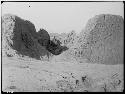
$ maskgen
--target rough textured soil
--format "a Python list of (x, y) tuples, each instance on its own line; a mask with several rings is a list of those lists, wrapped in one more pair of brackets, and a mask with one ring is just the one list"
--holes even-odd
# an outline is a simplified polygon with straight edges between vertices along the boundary
[(123, 64), (115, 65), (94, 64), (90, 64), (85, 62), (84, 60), (85, 63), (80, 63), (82, 64), (75, 62), (44, 62), (37, 60), (31, 60), (33, 61), (27, 60), (23, 60), (19, 59), (9, 58), (4, 57), (3, 60), (2, 71), (3, 76), (2, 77), (2, 82), (3, 84), (2, 89), (3, 91), (26, 92), (30, 91), (35, 92), (79, 92), (83, 92), (90, 91), (88, 92), (111, 91), (123, 91)]

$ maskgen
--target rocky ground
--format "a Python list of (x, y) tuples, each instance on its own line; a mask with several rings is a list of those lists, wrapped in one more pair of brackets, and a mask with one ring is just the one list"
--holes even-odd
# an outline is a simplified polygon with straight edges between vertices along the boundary
[(3, 86), (2, 85), (2, 90), (6, 92), (8, 91), (13, 92), (39, 92), (101, 92), (106, 92), (110, 91), (115, 92), (122, 92), (124, 88), (123, 83), (123, 64), (115, 65), (94, 64), (86, 63), (86, 59), (84, 62), (85, 63), (69, 62), (44, 62), (39, 60), (35, 60), (35, 59), (31, 61), (29, 60), (24, 60), (12, 58), (5, 58), (7, 57), (3, 58), (2, 70), (3, 70), (2, 74), (3, 74), (2, 78), (2, 82)]

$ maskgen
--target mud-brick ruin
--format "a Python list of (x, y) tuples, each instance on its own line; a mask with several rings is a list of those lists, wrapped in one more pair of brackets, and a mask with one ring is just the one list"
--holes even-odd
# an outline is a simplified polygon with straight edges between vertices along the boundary
[[(97, 15), (89, 20), (87, 24), (80, 34), (79, 36), (74, 33), (76, 32), (72, 32), (70, 33), (65, 35), (65, 39), (63, 39), (64, 37), (61, 37), (65, 34), (58, 34), (54, 36), (52, 40), (51, 37), (52, 34), (49, 34), (46, 30), (42, 29), (40, 29), (37, 33), (33, 23), (29, 21), (16, 16), (15, 15), (7, 14), (2, 17), (2, 49), (3, 55), (11, 56), (18, 55), (28, 56), (32, 58), (41, 59), (39, 58), (45, 55), (50, 56), (50, 54), (54, 55), (58, 55), (62, 53), (64, 51), (66, 51), (66, 55), (64, 55), (64, 57), (68, 55), (69, 56), (74, 56), (77, 58), (84, 58), (88, 59), (88, 61), (92, 63), (111, 64), (118, 64), (123, 62), (123, 39), (124, 23), (123, 19), (121, 16), (106, 14)], [(68, 50), (70, 52), (67, 54)], [(62, 44), (64, 45), (62, 47), (61, 43)]]

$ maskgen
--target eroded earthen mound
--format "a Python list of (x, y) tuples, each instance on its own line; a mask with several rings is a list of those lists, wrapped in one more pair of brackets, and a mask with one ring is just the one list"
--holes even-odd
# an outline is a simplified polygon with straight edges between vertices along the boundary
[[(28, 57), (39, 59), (46, 56), (47, 54), (47, 57), (51, 56), (51, 52), (54, 55), (58, 55), (62, 53), (63, 51), (67, 50), (67, 48), (60, 45), (59, 43), (59, 40), (54, 41), (55, 40), (50, 40), (50, 36), (46, 30), (42, 29), (40, 29), (37, 33), (34, 24), (33, 25), (30, 21), (24, 20), (14, 15), (8, 14), (7, 14), (2, 17), (2, 47), (3, 55), (6, 55), (10, 57), (18, 55), (23, 56), (30, 56)], [(58, 41), (58, 43), (56, 43), (57, 41)]]
[(48, 51), (37, 42), (37, 39), (38, 35), (37, 35), (35, 27), (30, 21), (24, 20), (14, 15), (8, 14), (7, 14), (2, 17), (2, 47), (3, 55), (11, 56), (20, 55), (18, 54), (23, 55), (25, 55), (33, 58), (40, 59), (40, 57), (48, 54)]
[(84, 32), (82, 32), (80, 37), (82, 41), (77, 41), (79, 42), (75, 45), (78, 46), (74, 49), (73, 49), (74, 54), (78, 57), (86, 58), (91, 62), (95, 63), (108, 64), (119, 64), (123, 63), (123, 37), (124, 25), (124, 21), (122, 17), (117, 15), (103, 14), (102, 14), (94, 17), (89, 20), (84, 30)]

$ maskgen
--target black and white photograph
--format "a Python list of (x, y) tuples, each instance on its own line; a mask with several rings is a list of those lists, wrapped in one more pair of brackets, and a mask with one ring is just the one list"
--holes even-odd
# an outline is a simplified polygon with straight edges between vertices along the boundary
[(77, 2), (65, 2), (67, 1), (59, 2), (41, 2), (29, 2), (31, 1), (23, 2), (11, 2), (2, 2), (1, 5), (1, 91), (4, 92), (68, 92), (124, 92), (124, 4), (122, 1), (112, 2)]

